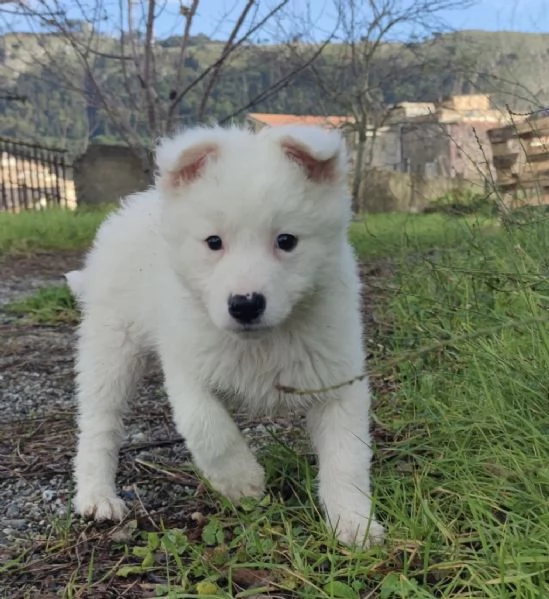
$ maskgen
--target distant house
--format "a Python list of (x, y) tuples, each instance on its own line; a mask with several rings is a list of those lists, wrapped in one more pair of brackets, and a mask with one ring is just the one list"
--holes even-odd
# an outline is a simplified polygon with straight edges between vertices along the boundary
[(366, 160), (369, 167), (385, 170), (394, 171), (402, 171), (401, 132), (403, 124), (416, 117), (432, 114), (435, 110), (435, 104), (423, 102), (402, 102), (389, 108), (381, 125), (376, 128), (370, 127), (367, 132)]
[(429, 115), (434, 113), (436, 109), (435, 103), (431, 102), (402, 102), (392, 106), (389, 110), (386, 118), (384, 122), (386, 125), (402, 123), (412, 118)]
[(353, 125), (354, 121), (353, 117), (349, 116), (336, 116), (332, 115), (326, 116), (301, 115), (283, 114), (256, 113), (248, 113), (247, 120), (254, 131), (258, 131), (267, 126), (271, 127), (296, 124), (297, 125), (319, 126), (331, 129), (341, 129), (350, 150), (354, 145), (354, 129)]
[[(490, 96), (485, 94), (452, 95), (439, 102), (402, 102), (390, 107), (381, 126), (368, 129), (365, 158), (369, 167), (385, 170), (411, 173), (423, 177), (461, 178), (479, 182), (493, 174), (492, 149), (487, 134), (489, 130), (507, 123), (508, 115), (492, 106)], [(246, 117), (253, 130), (259, 130), (266, 126), (277, 126), (291, 124), (317, 125), (344, 130), (353, 162), (356, 136), (353, 117), (347, 116), (321, 116), (251, 113)]]
[(353, 123), (354, 119), (349, 116), (320, 116), (304, 115), (282, 114), (258, 113), (249, 113), (246, 118), (256, 132), (267, 126), (278, 126), (294, 124), (305, 125), (311, 125), (320, 126), (328, 128), (345, 128), (345, 126)]
[[(386, 124), (376, 129), (369, 128), (367, 132), (367, 143), (365, 155), (369, 163), (373, 167), (389, 170), (401, 170), (402, 166), (401, 145), (401, 137), (399, 123), (404, 122), (414, 117), (427, 115), (433, 113), (435, 109), (434, 103), (403, 102), (390, 108)], [(259, 130), (266, 126), (276, 126), (292, 124), (317, 125), (329, 128), (337, 128), (343, 130), (346, 138), (352, 161), (353, 161), (356, 147), (356, 134), (353, 117), (336, 115), (322, 116), (258, 113), (250, 113), (247, 117), (248, 122), (255, 131)]]
[(434, 109), (431, 113), (408, 118), (399, 124), (399, 131), (401, 142), (401, 166), (400, 170), (429, 178), (437, 176), (448, 178), (456, 177), (471, 181), (481, 181), (493, 174), (492, 149), (487, 134), (488, 130), (506, 123), (507, 116), (502, 112), (492, 107), (489, 96), (484, 94), (451, 96), (436, 104)]

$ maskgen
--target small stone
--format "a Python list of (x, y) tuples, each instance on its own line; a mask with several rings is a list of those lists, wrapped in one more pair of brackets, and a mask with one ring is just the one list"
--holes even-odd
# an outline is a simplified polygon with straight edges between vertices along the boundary
[(16, 530), (20, 530), (26, 527), (27, 525), (27, 520), (23, 519), (6, 519), (5, 521), (4, 519), (4, 524), (8, 527)]
[(136, 495), (134, 490), (130, 488), (125, 488), (121, 490), (120, 494), (122, 499), (126, 501), (132, 501), (136, 499)]
[(11, 504), (7, 509), (5, 513), (6, 517), (9, 518), (17, 518), (19, 515), (20, 511), (19, 507), (15, 504)]
[(128, 543), (132, 540), (133, 534), (137, 528), (137, 520), (131, 520), (121, 527), (114, 531), (111, 535), (111, 539), (116, 542), (124, 543)]
[(51, 502), (56, 496), (56, 492), (50, 489), (47, 489), (42, 492), (42, 497), (44, 501)]

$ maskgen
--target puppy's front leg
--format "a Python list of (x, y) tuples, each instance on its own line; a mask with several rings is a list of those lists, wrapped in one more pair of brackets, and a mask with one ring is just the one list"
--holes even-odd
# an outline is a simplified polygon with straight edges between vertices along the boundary
[(369, 406), (370, 402), (368, 383), (363, 381), (343, 388), (339, 398), (323, 403), (313, 405), (308, 414), (308, 426), (312, 441), (319, 458), (319, 495), (329, 525), (334, 528), (339, 539), (346, 544), (355, 544), (371, 543), (381, 540), (384, 530), (373, 518), (370, 493), (370, 468), (371, 454), (369, 427)]
[(166, 386), (178, 431), (183, 436), (196, 464), (216, 490), (236, 503), (243, 497), (261, 497), (265, 490), (264, 472), (228, 412), (218, 399), (189, 375), (183, 372), (178, 363), (170, 358), (163, 358)]
[(85, 316), (79, 330), (78, 351), (76, 364), (79, 414), (79, 433), (78, 448), (74, 464), (76, 491), (74, 502), (76, 512), (86, 516), (92, 516), (97, 520), (121, 520), (126, 512), (125, 503), (116, 495), (115, 480), (119, 450), (123, 437), (122, 416), (142, 374), (145, 362), (140, 355), (139, 349), (129, 336), (126, 329), (115, 316), (107, 313), (94, 313), (89, 311)]

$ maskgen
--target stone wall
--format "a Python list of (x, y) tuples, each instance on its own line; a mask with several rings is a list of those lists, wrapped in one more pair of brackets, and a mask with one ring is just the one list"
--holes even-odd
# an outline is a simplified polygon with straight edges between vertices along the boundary
[(430, 204), (439, 200), (446, 195), (458, 192), (467, 192), (475, 194), (484, 193), (483, 185), (459, 179), (436, 176), (428, 178), (414, 173), (407, 173), (391, 172), (381, 169), (369, 169), (364, 173), (360, 191), (360, 211), (372, 213), (387, 212), (421, 212), (427, 209)]
[(150, 165), (140, 158), (130, 149), (124, 146), (95, 144), (89, 146), (86, 152), (74, 161), (73, 170), (78, 205), (92, 205), (108, 203), (117, 203), (124, 197), (132, 193), (146, 189), (153, 181), (153, 176)]

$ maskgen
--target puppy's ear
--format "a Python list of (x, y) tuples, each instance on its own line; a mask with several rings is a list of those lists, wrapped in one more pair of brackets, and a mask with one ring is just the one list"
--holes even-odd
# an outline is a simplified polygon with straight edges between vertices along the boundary
[(175, 191), (183, 186), (199, 179), (203, 174), (209, 162), (218, 158), (219, 146), (214, 141), (206, 139), (193, 131), (175, 138), (166, 140), (157, 148), (157, 161), (160, 185), (167, 191)]
[(218, 146), (212, 143), (203, 143), (188, 149), (181, 154), (178, 160), (170, 172), (173, 186), (177, 186), (182, 183), (189, 183), (200, 178), (209, 159), (216, 158), (218, 151)]
[(303, 126), (290, 128), (281, 138), (280, 143), (287, 158), (301, 167), (307, 178), (316, 183), (336, 183), (342, 180), (346, 174), (347, 164), (347, 157), (343, 140), (339, 132), (326, 130), (320, 127)]

